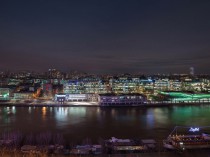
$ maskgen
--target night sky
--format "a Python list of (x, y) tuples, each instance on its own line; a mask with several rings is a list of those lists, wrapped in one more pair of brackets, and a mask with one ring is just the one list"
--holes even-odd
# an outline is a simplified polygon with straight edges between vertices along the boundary
[(78, 0), (12, 0), (0, 0), (0, 70), (23, 70), (46, 71), (50, 68), (56, 68), (65, 71), (75, 70), (99, 74), (106, 73), (142, 73), (146, 74), (159, 73), (189, 73), (189, 68), (194, 67), (196, 74), (206, 73), (210, 74), (210, 0), (125, 0), (86, 0), (82, 1)]

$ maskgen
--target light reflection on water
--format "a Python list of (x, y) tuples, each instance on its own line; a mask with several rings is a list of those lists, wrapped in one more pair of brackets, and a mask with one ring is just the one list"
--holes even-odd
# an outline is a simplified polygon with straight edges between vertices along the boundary
[(46, 112), (46, 107), (42, 107), (42, 116), (44, 120), (45, 118), (46, 114), (47, 110)]
[(24, 132), (24, 133), (49, 131), (62, 133), (65, 137), (74, 141), (80, 141), (84, 138), (88, 137), (96, 141), (100, 137), (105, 138), (109, 138), (113, 136), (121, 138), (138, 138), (142, 137), (147, 138), (153, 138), (162, 139), (166, 137), (176, 125), (186, 126), (202, 126), (209, 125), (210, 114), (210, 106), (207, 105), (203, 106), (195, 106), (173, 107), (149, 108), (139, 108), (141, 107), (131, 108), (126, 107), (120, 108), (110, 108), (88, 107), (0, 107), (0, 132), (11, 130), (18, 130)]
[(80, 123), (86, 115), (86, 108), (80, 107), (65, 107), (67, 108), (60, 107), (56, 107), (54, 111), (54, 113), (56, 121), (56, 125), (59, 127), (65, 127), (67, 123), (71, 125), (78, 123)]

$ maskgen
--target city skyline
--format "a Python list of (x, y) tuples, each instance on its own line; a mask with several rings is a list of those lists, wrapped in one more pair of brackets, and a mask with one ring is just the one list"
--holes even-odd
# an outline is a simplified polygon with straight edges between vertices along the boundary
[(210, 12), (208, 7), (210, 3), (209, 1), (167, 1), (163, 0), (157, 1), (116, 1), (58, 1), (54, 0), (50, 1), (9, 1), (2, 1), (0, 7), (1, 18), (0, 21), (0, 55), (1, 69), (8, 69), (12, 71), (20, 70), (45, 71), (50, 68), (55, 68), (64, 71), (75, 70), (98, 74), (109, 73), (140, 73), (144, 74), (161, 73), (188, 73), (191, 67), (195, 67), (195, 74), (210, 74), (208, 68), (210, 65), (209, 58), (210, 60), (210, 36), (210, 22), (208, 19)]

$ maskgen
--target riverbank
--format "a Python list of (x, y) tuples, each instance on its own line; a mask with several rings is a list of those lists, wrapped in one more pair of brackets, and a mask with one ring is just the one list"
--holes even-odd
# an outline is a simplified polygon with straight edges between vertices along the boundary
[(23, 101), (25, 100), (19, 101), (21, 100), (16, 101), (12, 100), (14, 101), (0, 101), (0, 105), (3, 106), (10, 107), (8, 106), (25, 107), (23, 106), (30, 107), (32, 106), (37, 107), (162, 107), (179, 106), (183, 106), (202, 105), (206, 105), (210, 104), (210, 102), (199, 101), (191, 102), (157, 102), (159, 101), (153, 102), (146, 102), (142, 104), (101, 104), (97, 102), (87, 102), (83, 101), (77, 102), (79, 101), (70, 102), (66, 102), (60, 103), (50, 100), (29, 101)]
[[(188, 156), (195, 157), (209, 157), (210, 153), (210, 151), (208, 150), (190, 150), (192, 151), (178, 152), (169, 151), (159, 152), (141, 153), (136, 153), (118, 154), (104, 154), (96, 155), (98, 157), (190, 157)], [(48, 154), (47, 152), (43, 152), (35, 153), (34, 152), (24, 153), (17, 149), (12, 149), (0, 148), (0, 156), (3, 157), (9, 157), (13, 156), (18, 157), (46, 157), (50, 156), (59, 157), (67, 157), (65, 156), (72, 157), (77, 157), (82, 155), (63, 154)], [(93, 155), (85, 155), (86, 157), (90, 157), (95, 156)]]
[(0, 102), (0, 105), (3, 106), (8, 106), (25, 107), (23, 106), (30, 107), (32, 106), (37, 107), (69, 107), (84, 106), (88, 107), (86, 106), (93, 107), (97, 107), (100, 105), (96, 102), (68, 102), (60, 103), (50, 100), (14, 100), (10, 101), (4, 101)]

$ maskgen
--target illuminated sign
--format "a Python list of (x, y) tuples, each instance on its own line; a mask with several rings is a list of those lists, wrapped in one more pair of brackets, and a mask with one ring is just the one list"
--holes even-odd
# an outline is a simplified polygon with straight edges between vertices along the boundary
[(69, 94), (69, 99), (75, 99), (73, 98), (78, 99), (83, 99), (87, 98), (87, 95), (85, 94)]
[(56, 93), (56, 97), (66, 97), (66, 95), (57, 95)]
[(192, 128), (192, 126), (189, 130), (189, 132), (198, 132), (199, 130), (199, 128)]

